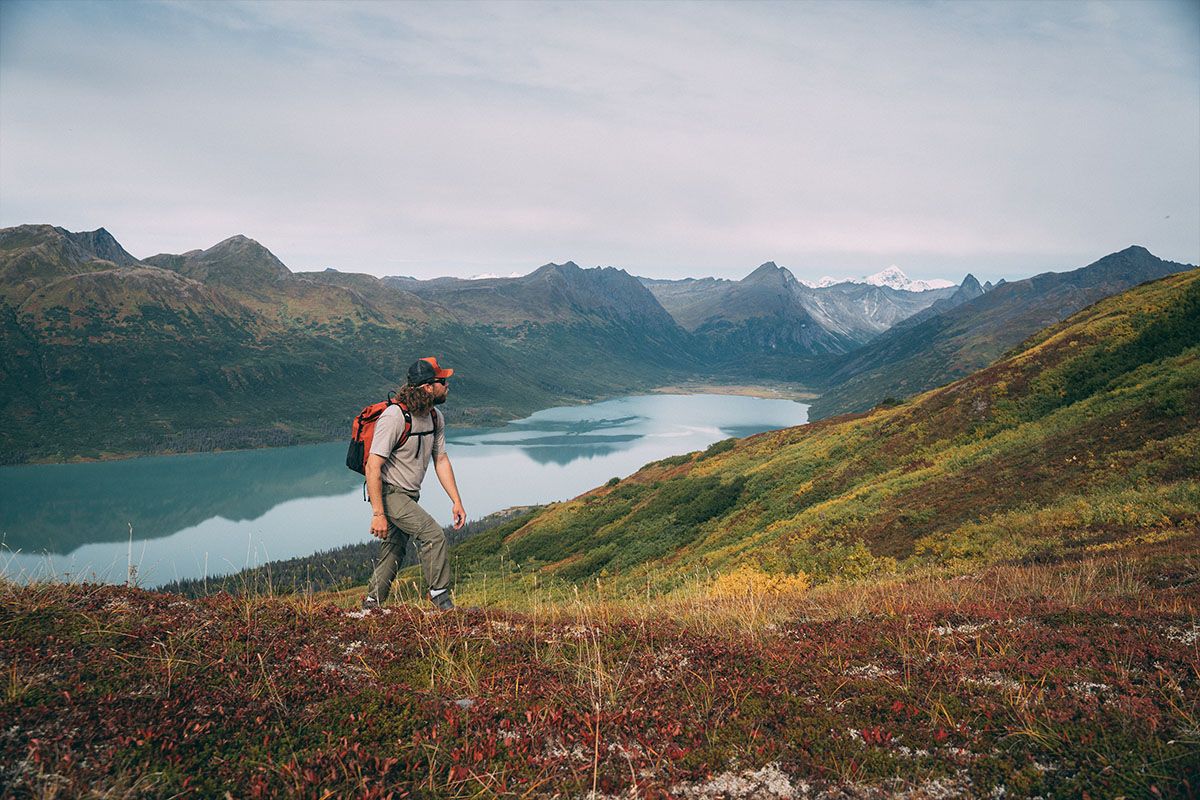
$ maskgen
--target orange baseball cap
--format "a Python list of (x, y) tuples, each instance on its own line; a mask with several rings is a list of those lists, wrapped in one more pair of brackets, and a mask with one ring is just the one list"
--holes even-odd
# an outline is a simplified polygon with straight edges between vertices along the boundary
[(413, 363), (407, 371), (407, 383), (412, 386), (419, 386), (437, 379), (446, 379), (455, 373), (453, 369), (444, 368), (439, 365), (436, 357), (424, 357)]

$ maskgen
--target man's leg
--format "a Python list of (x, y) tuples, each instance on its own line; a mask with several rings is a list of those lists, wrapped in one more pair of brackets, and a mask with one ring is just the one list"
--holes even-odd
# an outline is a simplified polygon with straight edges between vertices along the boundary
[(388, 492), (385, 488), (384, 505), (389, 522), (406, 533), (415, 540), (418, 557), (426, 584), (431, 593), (437, 594), (449, 588), (450, 576), (447, 554), (448, 545), (445, 533), (437, 522), (409, 496), (399, 491)]
[(381, 542), (379, 558), (368, 585), (367, 602), (375, 601), (381, 605), (387, 600), (393, 582), (406, 554), (409, 538), (408, 534), (399, 528), (389, 518), (389, 528), (387, 537)]

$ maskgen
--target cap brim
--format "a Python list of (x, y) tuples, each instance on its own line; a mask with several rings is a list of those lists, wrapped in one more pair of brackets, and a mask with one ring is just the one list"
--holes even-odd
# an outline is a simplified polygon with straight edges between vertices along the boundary
[(454, 371), (453, 369), (439, 369), (434, 371), (437, 378), (447, 378), (453, 375)]

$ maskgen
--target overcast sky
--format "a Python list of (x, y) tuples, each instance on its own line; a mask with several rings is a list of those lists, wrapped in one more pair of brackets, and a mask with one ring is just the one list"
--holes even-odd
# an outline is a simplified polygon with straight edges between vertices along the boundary
[(803, 278), (861, 275), (895, 263), (915, 278), (1012, 278), (1081, 266), (1136, 242), (1165, 259), (1200, 261), (1200, 2), (1176, 2), (502, 3), (0, 2), (0, 226), (46, 222), (81, 231), (104, 226), (136, 257), (204, 248), (238, 232), (259, 240), (295, 271), (324, 268), (419, 276), (525, 272), (549, 261), (616, 266), (647, 277), (742, 276), (771, 259)]

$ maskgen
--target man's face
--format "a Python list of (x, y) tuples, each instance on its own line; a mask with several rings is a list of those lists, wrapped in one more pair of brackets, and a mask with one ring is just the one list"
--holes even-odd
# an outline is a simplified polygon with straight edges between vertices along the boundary
[(436, 381), (426, 385), (433, 396), (433, 401), (435, 405), (439, 405), (445, 403), (448, 395), (448, 384), (447, 379), (439, 379)]

